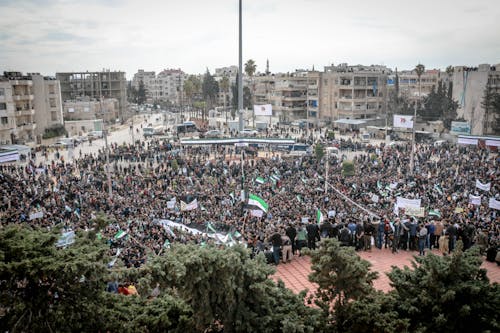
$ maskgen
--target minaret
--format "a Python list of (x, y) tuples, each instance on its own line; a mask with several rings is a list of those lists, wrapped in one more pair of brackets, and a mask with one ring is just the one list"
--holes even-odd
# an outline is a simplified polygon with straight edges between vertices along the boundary
[(266, 63), (266, 75), (269, 75), (270, 74), (269, 69), (269, 61), (267, 58)]

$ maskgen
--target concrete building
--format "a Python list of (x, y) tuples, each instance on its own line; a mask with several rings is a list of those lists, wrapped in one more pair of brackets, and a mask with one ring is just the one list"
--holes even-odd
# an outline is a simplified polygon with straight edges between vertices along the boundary
[(471, 131), (471, 135), (487, 135), (496, 134), (492, 132), (492, 125), (494, 117), (492, 113), (486, 113), (482, 105), (485, 91), (487, 88), (492, 92), (500, 93), (500, 64), (492, 65), (486, 64), (482, 64), (477, 67), (472, 67), (458, 66), (454, 67), (453, 78), (453, 97), (459, 104), (457, 112), (459, 118), (463, 118), (470, 123)]
[[(405, 71), (398, 72), (399, 82), (399, 86), (400, 94), (405, 96), (412, 102), (419, 100), (419, 87), (418, 76), (414, 70), (407, 70)], [(433, 87), (437, 87), (438, 81), (442, 79), (440, 78), (448, 75), (444, 72), (442, 72), (438, 69), (434, 69), (430, 70), (426, 70), (423, 74), (422, 73), (420, 86), (421, 92), (421, 99), (428, 95), (431, 91)], [(391, 78), (394, 78), (394, 75), (391, 75)]]
[(143, 85), (148, 85), (151, 81), (155, 79), (156, 77), (155, 71), (144, 71), (143, 69), (139, 69), (137, 73), (134, 74), (132, 81), (132, 86), (136, 89), (138, 89), (141, 81), (145, 84)]
[(307, 117), (308, 121), (314, 123), (317, 125), (321, 122), (319, 121), (331, 120), (328, 116), (320, 112), (320, 106), (321, 82), (321, 72), (312, 70), (308, 72), (307, 89), (307, 98), (306, 102), (307, 110)]
[(146, 91), (146, 101), (151, 104), (155, 102), (167, 102), (178, 105), (181, 104), (181, 99), (184, 99), (182, 95), (185, 79), (186, 81), (187, 76), (181, 69), (165, 69), (156, 75), (154, 71), (145, 71), (139, 68), (132, 81), (132, 85), (137, 89), (139, 88), (139, 84), (142, 80)]
[(321, 74), (321, 80), (319, 104), (320, 117), (332, 120), (345, 118), (350, 119), (366, 119), (380, 117), (385, 117), (387, 106), (387, 78), (391, 71), (388, 67), (375, 65), (367, 66), (360, 65), (352, 66), (345, 64), (341, 64), (337, 66), (326, 66)]
[(100, 72), (78, 72), (56, 73), (56, 78), (60, 81), (62, 101), (71, 101), (75, 100), (79, 97), (87, 96), (93, 99), (100, 99), (115, 98), (118, 102), (118, 111), (117, 119), (123, 121), (127, 113), (127, 84), (125, 72), (104, 70)]
[(298, 70), (298, 71), (291, 73), (274, 75), (274, 86), (271, 92), (270, 99), (273, 109), (273, 115), (279, 117), (280, 121), (284, 121), (287, 122), (307, 118), (307, 97), (308, 75), (307, 71)]
[(81, 99), (72, 101), (65, 101), (63, 104), (63, 112), (65, 121), (90, 120), (101, 119), (108, 123), (112, 123), (117, 117), (119, 110), (119, 101), (113, 98), (105, 99), (101, 101), (85, 97)]
[(37, 126), (35, 120), (34, 94), (33, 89), (33, 82), (31, 76), (26, 76), (19, 72), (4, 72), (4, 76), (0, 76), (0, 144), (35, 144), (36, 133), (35, 132)]
[(52, 128), (63, 125), (62, 101), (61, 96), (60, 85), (59, 81), (52, 77), (43, 76), (38, 73), (27, 74), (32, 77), (34, 97), (33, 103), (36, 111), (34, 115), (34, 119), (36, 123), (35, 133), (37, 138), (37, 142), (41, 142), (41, 139), (46, 129)]

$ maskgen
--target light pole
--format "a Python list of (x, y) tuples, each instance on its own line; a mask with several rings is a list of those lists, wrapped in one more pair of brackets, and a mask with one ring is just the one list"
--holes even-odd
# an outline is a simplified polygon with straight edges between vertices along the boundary
[(326, 196), (328, 189), (328, 182), (329, 164), (329, 152), (327, 149), (325, 156), (326, 156), (325, 169), (325, 185), (324, 192)]
[[(410, 163), (410, 175), (414, 176), (415, 157), (416, 149), (415, 140), (416, 130), (417, 108), (417, 100), (415, 103), (413, 122), (412, 131), (412, 149)], [(418, 91), (419, 89), (418, 97), (418, 101), (420, 101), (421, 97), (421, 75), (423, 74), (425, 70), (425, 66), (421, 64), (419, 64), (415, 67), (415, 71), (418, 77)]]
[(239, 0), (239, 59), (238, 92), (238, 101), (239, 123), (239, 132), (243, 131), (244, 124), (243, 113), (243, 83), (242, 76), (243, 78), (242, 63), (242, 0)]

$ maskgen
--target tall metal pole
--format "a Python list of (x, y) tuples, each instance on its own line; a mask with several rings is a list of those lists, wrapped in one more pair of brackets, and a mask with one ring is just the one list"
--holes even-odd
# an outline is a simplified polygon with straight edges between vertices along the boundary
[(327, 150), (326, 154), (325, 171), (325, 187), (324, 191), (325, 195), (325, 197), (328, 191), (328, 182), (329, 164), (329, 153)]
[(108, 189), (108, 193), (110, 200), (113, 196), (112, 192), (112, 188), (110, 171), (109, 160), (109, 149), (107, 137), (108, 133), (107, 132), (107, 128), (105, 127), (104, 114), (102, 107), (102, 91), (101, 89), (102, 85), (101, 80), (101, 76), (99, 76), (100, 107), (101, 114), (103, 118), (102, 120), (103, 122), (103, 126), (102, 131), (104, 138), (105, 142), (106, 166), (105, 164), (106, 172)]
[(242, 62), (242, 0), (239, 0), (239, 67), (238, 74), (239, 72), (238, 79), (238, 101), (239, 123), (239, 130), (240, 132), (244, 129), (243, 106), (243, 82), (242, 77), (243, 79)]

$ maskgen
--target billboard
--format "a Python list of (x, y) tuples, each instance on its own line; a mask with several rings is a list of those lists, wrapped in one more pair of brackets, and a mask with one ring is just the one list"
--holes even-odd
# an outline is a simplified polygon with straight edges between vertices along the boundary
[(394, 127), (403, 128), (413, 128), (413, 116), (409, 115), (394, 115), (393, 121), (393, 125)]
[(271, 104), (268, 104), (264, 105), (254, 105), (254, 113), (255, 115), (268, 116), (272, 116), (272, 108)]
[(462, 135), (469, 135), (471, 132), (471, 127), (469, 123), (467, 122), (452, 121), (451, 124), (451, 128), (450, 132), (451, 134)]

